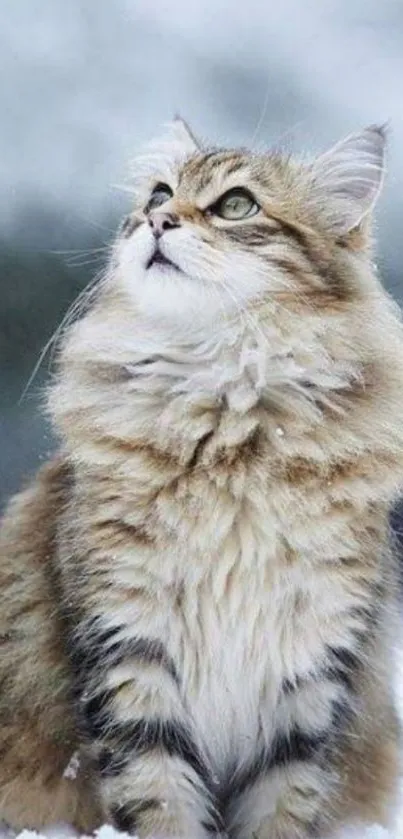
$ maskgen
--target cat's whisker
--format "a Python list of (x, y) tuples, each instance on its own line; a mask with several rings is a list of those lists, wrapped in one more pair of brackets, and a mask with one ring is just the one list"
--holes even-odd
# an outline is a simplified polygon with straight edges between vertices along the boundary
[(111, 245), (105, 243), (104, 245), (93, 248), (80, 248), (58, 249), (47, 249), (46, 253), (63, 256), (75, 255), (79, 255), (83, 256), (92, 254), (100, 252), (105, 253), (111, 251)]
[[(93, 834), (103, 818), (127, 834), (208, 838), (213, 835), (248, 837), (338, 835), (353, 822), (386, 821), (399, 783), (399, 740), (392, 697), (392, 646), (398, 602), (398, 574), (389, 544), (388, 509), (403, 486), (403, 328), (400, 316), (379, 283), (367, 247), (363, 220), (371, 212), (382, 182), (385, 129), (372, 125), (307, 166), (286, 156), (203, 150), (180, 119), (173, 153), (165, 143), (139, 165), (137, 199), (146, 223), (120, 229), (106, 268), (78, 295), (42, 352), (27, 387), (46, 355), (60, 354), (46, 404), (61, 451), (9, 507), (1, 528), (0, 787), (1, 817), (11, 824), (35, 828), (76, 817), (78, 833)], [(265, 103), (255, 133), (265, 118)], [(83, 250), (76, 260), (92, 258)]]
[(80, 268), (90, 266), (95, 264), (101, 260), (104, 261), (104, 256), (99, 254), (94, 255), (85, 257), (73, 257), (67, 260), (66, 261), (67, 266), (71, 268)]
[(271, 89), (271, 80), (270, 75), (267, 80), (265, 96), (263, 102), (260, 114), (254, 131), (250, 140), (247, 144), (251, 149), (253, 149), (261, 129), (263, 125), (264, 120), (266, 116), (269, 103), (270, 99)]
[(233, 289), (231, 289), (228, 282), (221, 281), (221, 284), (225, 291), (235, 304), (239, 313), (243, 319), (244, 323), (250, 326), (252, 330), (252, 334), (258, 335), (266, 346), (270, 352), (270, 343), (268, 338), (265, 334), (257, 319), (252, 312), (248, 310), (247, 306), (239, 301), (236, 296)]
[(42, 349), (25, 385), (18, 400), (19, 406), (23, 402), (32, 384), (35, 379), (46, 356), (50, 349), (55, 338), (55, 333), (53, 333), (50, 339), (46, 343)]
[(95, 292), (96, 294), (102, 284), (102, 278), (105, 274), (103, 267), (79, 294), (68, 308), (62, 319), (41, 351), (37, 360), (17, 403), (20, 404), (23, 402), (37, 375), (47, 355), (49, 355), (48, 370), (52, 367), (54, 360), (54, 354), (57, 349), (59, 340), (66, 329), (68, 329), (74, 320), (81, 316), (87, 307), (92, 301)]

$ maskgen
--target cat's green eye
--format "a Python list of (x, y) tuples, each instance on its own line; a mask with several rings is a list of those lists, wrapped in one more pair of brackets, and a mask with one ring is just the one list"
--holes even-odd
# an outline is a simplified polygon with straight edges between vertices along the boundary
[(149, 211), (158, 207), (162, 205), (170, 199), (174, 195), (171, 189), (168, 184), (162, 183), (157, 183), (153, 189), (149, 200), (145, 208), (145, 212), (149, 212)]
[(245, 189), (239, 187), (230, 190), (215, 203), (211, 209), (212, 213), (226, 220), (240, 220), (254, 215), (259, 212), (260, 207), (251, 194)]

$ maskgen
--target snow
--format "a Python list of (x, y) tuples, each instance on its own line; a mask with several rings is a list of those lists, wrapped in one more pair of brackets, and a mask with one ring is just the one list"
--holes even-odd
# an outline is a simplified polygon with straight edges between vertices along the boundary
[[(362, 828), (346, 830), (333, 839), (401, 839), (403, 833), (397, 828), (393, 834), (379, 826), (373, 825), (363, 830)], [(71, 839), (76, 838), (77, 834), (67, 825), (55, 825), (40, 834), (32, 830), (22, 830), (15, 839)], [(122, 839), (128, 835), (121, 833), (109, 825), (105, 825), (95, 832), (95, 836), (99, 839)], [(10, 830), (5, 830), (0, 833), (1, 839), (14, 839), (14, 835)], [(178, 839), (191, 839), (191, 837), (178, 837)], [(92, 837), (83, 837), (83, 839), (92, 839)]]
[[(396, 823), (393, 830), (386, 830), (378, 825), (370, 825), (366, 827), (346, 828), (331, 839), (403, 839), (403, 776), (402, 774), (400, 802), (400, 807), (396, 817)], [(39, 834), (35, 831), (26, 829), (17, 834), (7, 827), (2, 828), (0, 823), (0, 839), (86, 839), (86, 837), (77, 838), (77, 834), (71, 826), (65, 824), (51, 825)], [(403, 648), (396, 651), (395, 691), (399, 710), (403, 725)], [(96, 839), (122, 839), (128, 835), (121, 833), (108, 825), (105, 825), (95, 832)], [(74, 754), (65, 770), (64, 775), (74, 781), (78, 766), (78, 756)], [(192, 837), (178, 837), (178, 839), (192, 839)]]
[(79, 751), (75, 751), (70, 759), (70, 760), (63, 773), (63, 777), (70, 780), (75, 780), (77, 776), (78, 770), (80, 766)]

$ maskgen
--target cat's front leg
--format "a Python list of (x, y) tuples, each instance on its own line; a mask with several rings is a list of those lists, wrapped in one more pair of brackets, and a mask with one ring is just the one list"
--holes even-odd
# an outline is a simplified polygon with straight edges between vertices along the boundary
[(325, 839), (327, 823), (326, 813), (328, 809), (327, 786), (331, 784), (331, 779), (320, 765), (303, 763), (274, 770), (258, 779), (234, 799), (229, 820), (231, 836), (241, 839), (315, 839)]
[(180, 676), (164, 644), (160, 639), (130, 636), (126, 627), (106, 628), (99, 618), (85, 623), (74, 635), (71, 646), (71, 659), (75, 675), (77, 705), (89, 751), (98, 769), (100, 796), (106, 819), (122, 830), (143, 837), (177, 837), (201, 839), (218, 829), (212, 798), (209, 792), (209, 773), (195, 740), (180, 699)]
[(271, 740), (261, 743), (252, 762), (240, 770), (226, 814), (231, 834), (235, 839), (325, 839), (329, 832), (340, 783), (337, 757), (344, 742), (348, 742), (347, 732), (354, 717), (355, 697), (355, 680), (359, 672), (359, 657), (346, 648), (328, 647), (326, 656), (315, 671), (305, 677), (297, 676), (293, 682), (285, 681), (278, 701), (275, 733)]

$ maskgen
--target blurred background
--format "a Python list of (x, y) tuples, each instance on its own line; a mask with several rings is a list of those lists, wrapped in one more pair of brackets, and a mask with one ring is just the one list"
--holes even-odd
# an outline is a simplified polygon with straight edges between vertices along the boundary
[(2, 0), (0, 34), (1, 77), (0, 106), (0, 504), (33, 471), (55, 444), (39, 412), (42, 388), (50, 372), (47, 357), (29, 387), (30, 376), (41, 354), (72, 301), (102, 266), (107, 246), (130, 199), (118, 186), (127, 182), (128, 163), (136, 150), (157, 133), (163, 123), (179, 110), (199, 135), (219, 144), (254, 144), (261, 149), (280, 140), (287, 149), (321, 151), (351, 131), (375, 121), (391, 121), (389, 173), (378, 213), (379, 261), (387, 287), (397, 299), (403, 298), (401, 222), (403, 185), (403, 0), (241, 0), (237, 3), (216, 0), (22, 0)]

